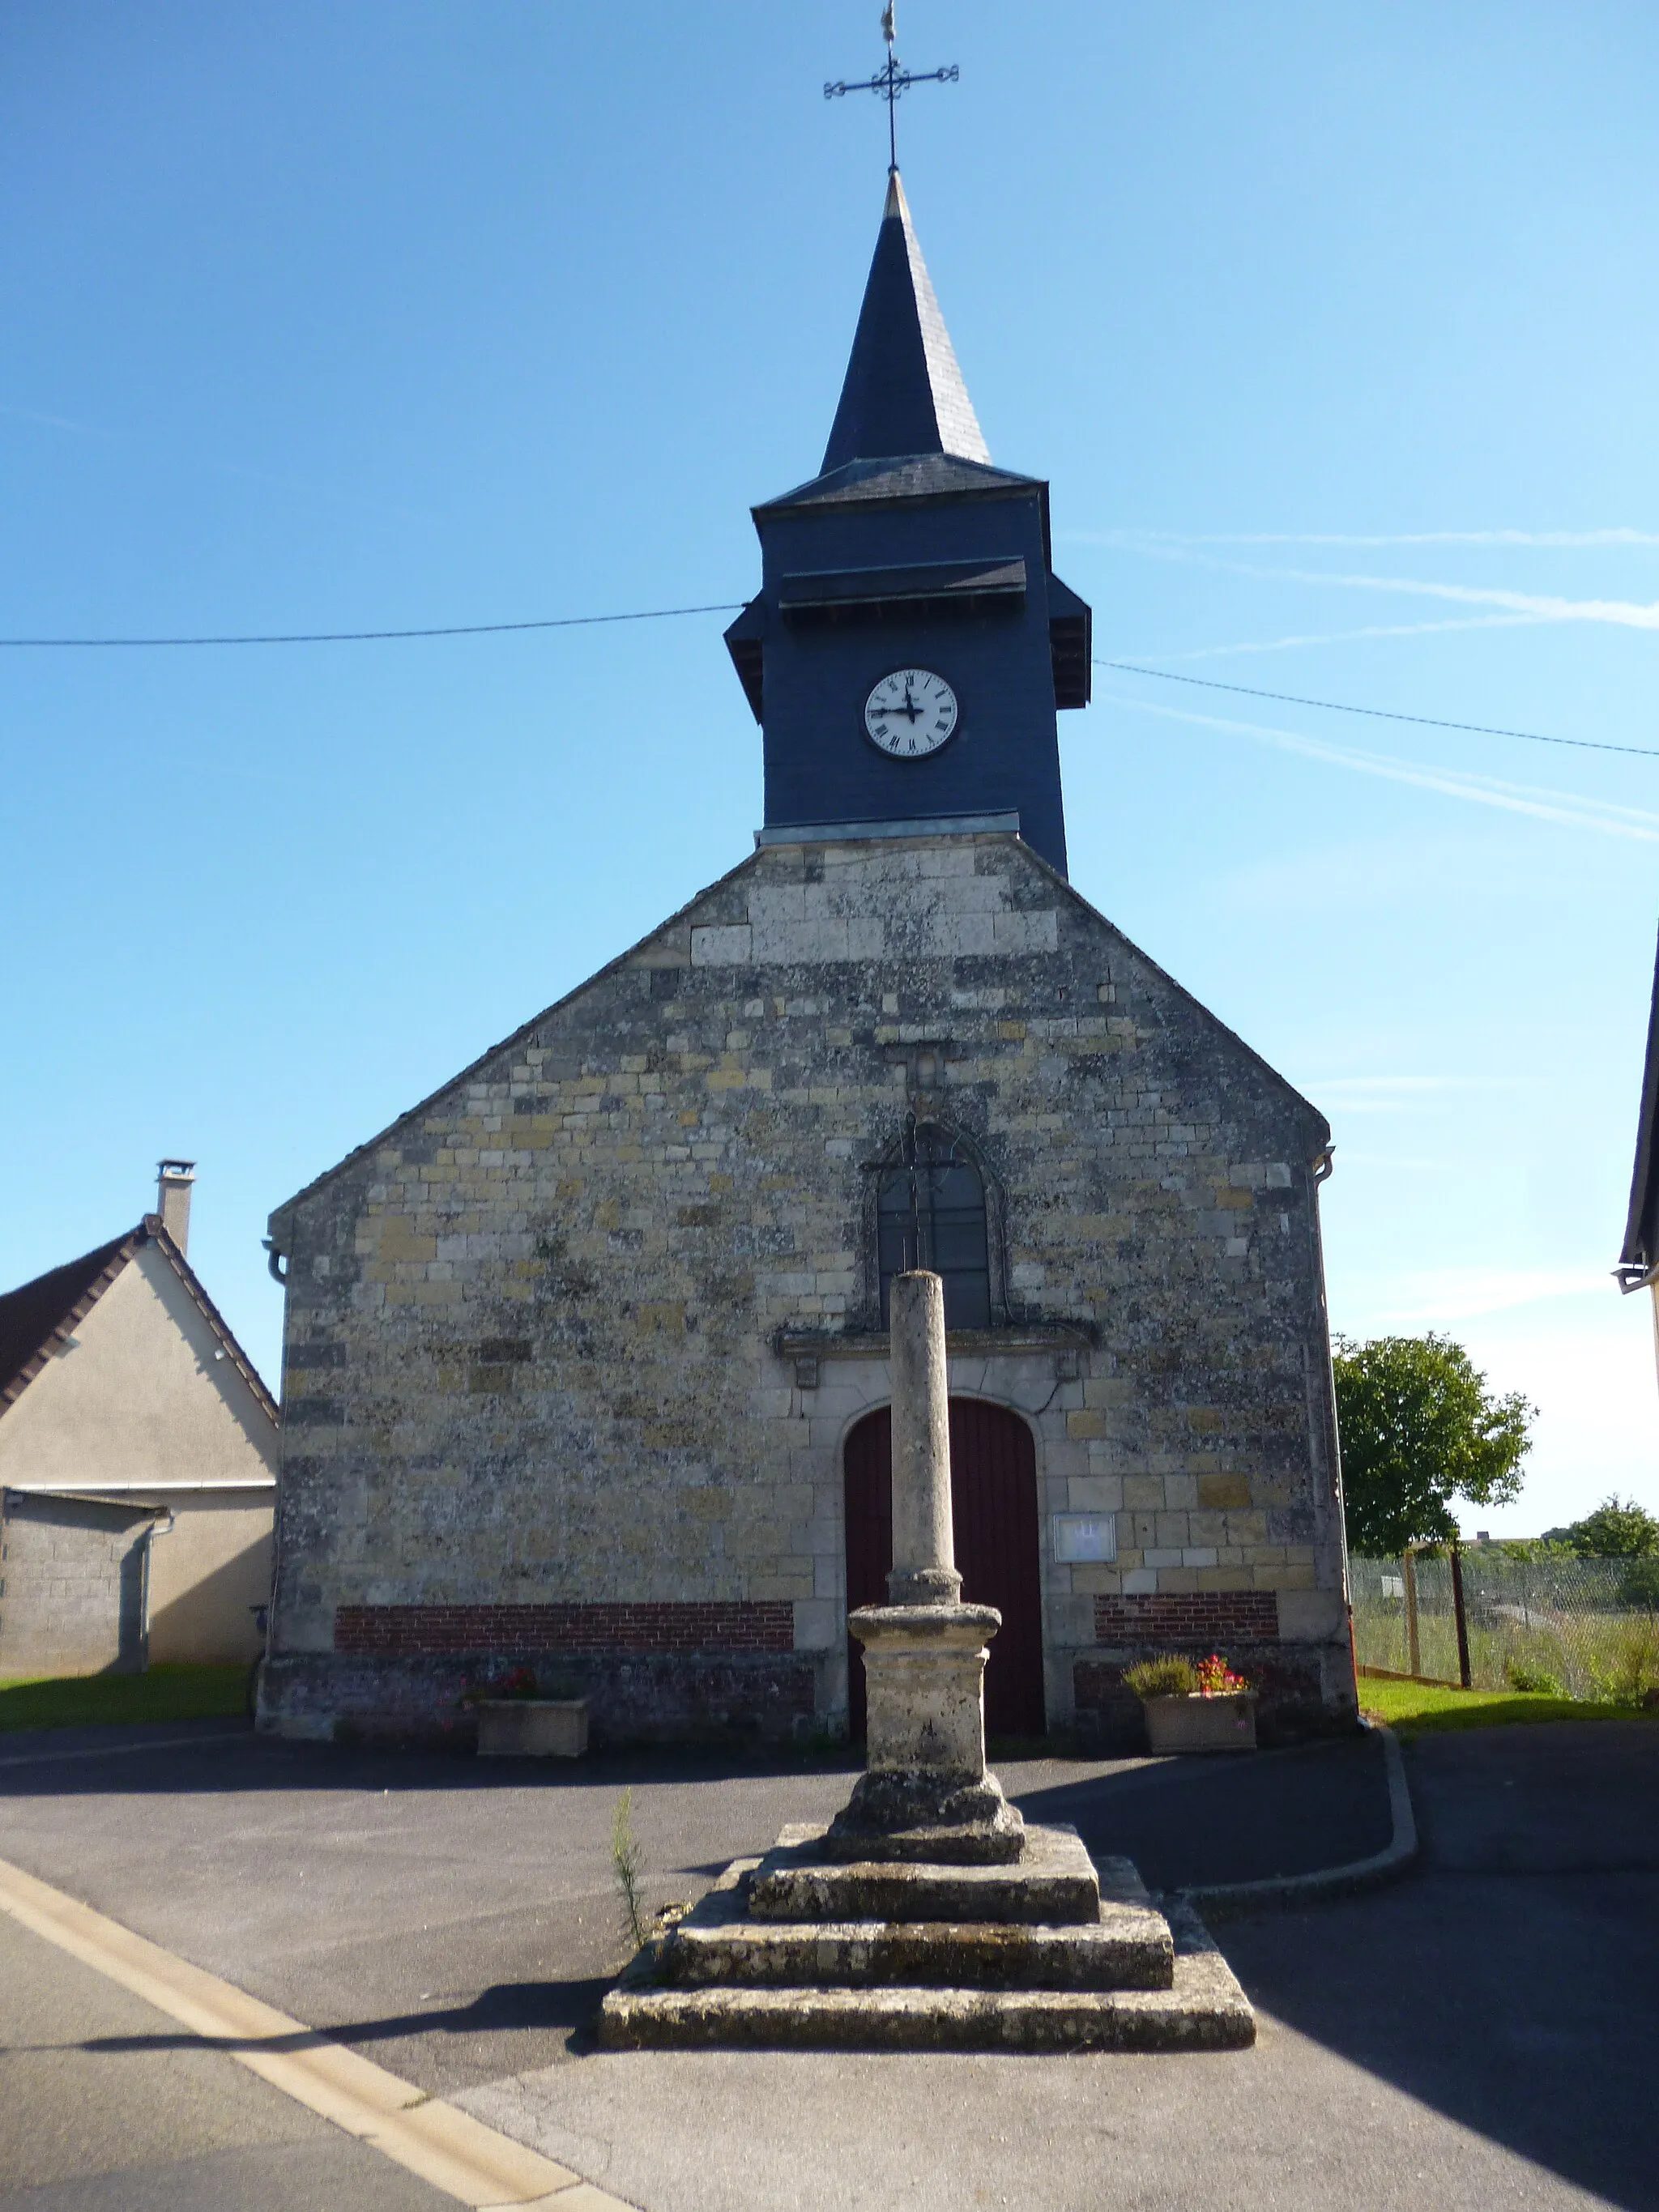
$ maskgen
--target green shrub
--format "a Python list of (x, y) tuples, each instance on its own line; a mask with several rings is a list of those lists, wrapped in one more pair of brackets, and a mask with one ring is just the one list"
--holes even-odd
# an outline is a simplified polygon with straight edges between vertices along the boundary
[(1197, 1671), (1190, 1661), (1177, 1655), (1165, 1655), (1137, 1663), (1124, 1671), (1123, 1681), (1134, 1695), (1144, 1701), (1151, 1698), (1193, 1694), (1198, 1688)]
[(1505, 1664), (1504, 1673), (1510, 1686), (1519, 1692), (1559, 1698), (1565, 1693), (1557, 1677), (1544, 1668), (1528, 1665), (1511, 1657)]

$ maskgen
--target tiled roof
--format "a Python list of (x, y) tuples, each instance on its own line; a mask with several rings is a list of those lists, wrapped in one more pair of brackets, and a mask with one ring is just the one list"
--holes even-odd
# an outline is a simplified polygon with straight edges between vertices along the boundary
[(9, 1405), (49, 1353), (51, 1341), (64, 1340), (131, 1256), (143, 1230), (138, 1228), (0, 1297), (0, 1401)]

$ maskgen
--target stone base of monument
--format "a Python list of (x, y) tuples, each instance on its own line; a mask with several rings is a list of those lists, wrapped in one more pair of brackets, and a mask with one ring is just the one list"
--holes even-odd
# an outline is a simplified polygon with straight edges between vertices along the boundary
[(1127, 1859), (1092, 1860), (1073, 1828), (1028, 1826), (1018, 1862), (939, 1864), (908, 1859), (853, 1860), (826, 1855), (823, 1827), (787, 1826), (764, 1858), (737, 1860), (682, 1923), (641, 1951), (601, 2007), (599, 2039), (606, 2048), (769, 2047), (1033, 2051), (1219, 2050), (1251, 2045), (1255, 2026), (1249, 2001), (1194, 1912), (1182, 1905), (1158, 1907)]

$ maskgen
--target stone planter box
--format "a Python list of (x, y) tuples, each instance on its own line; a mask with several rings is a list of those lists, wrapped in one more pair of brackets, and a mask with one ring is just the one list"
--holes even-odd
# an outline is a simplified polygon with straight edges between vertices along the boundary
[(574, 1758), (584, 1755), (588, 1749), (588, 1707), (586, 1699), (554, 1700), (521, 1698), (480, 1700), (477, 1706), (478, 1723), (477, 1752), (480, 1756), (545, 1756)]
[(1248, 1691), (1212, 1697), (1197, 1694), (1156, 1697), (1142, 1701), (1151, 1747), (1153, 1754), (1255, 1750), (1257, 1692)]

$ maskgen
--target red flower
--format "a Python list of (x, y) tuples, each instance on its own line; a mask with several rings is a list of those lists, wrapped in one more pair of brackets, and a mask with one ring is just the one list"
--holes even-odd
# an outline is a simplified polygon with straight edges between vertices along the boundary
[(1227, 1662), (1220, 1655), (1213, 1653), (1198, 1663), (1196, 1670), (1200, 1694), (1206, 1697), (1218, 1697), (1244, 1692), (1249, 1687), (1247, 1679), (1231, 1670)]

